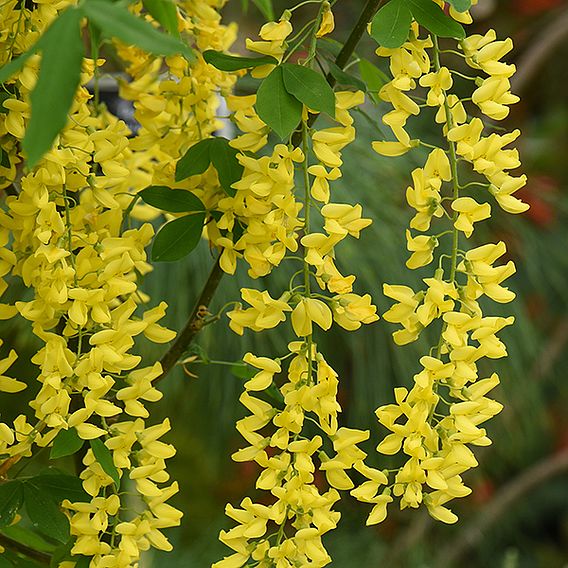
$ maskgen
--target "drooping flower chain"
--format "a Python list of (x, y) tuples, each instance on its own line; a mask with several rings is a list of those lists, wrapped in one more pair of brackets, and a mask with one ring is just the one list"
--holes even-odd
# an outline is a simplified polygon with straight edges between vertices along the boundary
[[(19, 315), (31, 322), (34, 334), (45, 344), (31, 360), (39, 367), (40, 391), (30, 404), (35, 414), (35, 422), (19, 415), (12, 426), (0, 424), (0, 446), (5, 470), (15, 461), (32, 455), (34, 446), (49, 446), (61, 431), (73, 427), (83, 440), (103, 442), (121, 479), (121, 489), (88, 448), (80, 477), (91, 502), (64, 502), (75, 541), (71, 553), (91, 557), (91, 566), (127, 567), (137, 564), (141, 552), (151, 547), (169, 551), (172, 547), (160, 530), (179, 524), (182, 513), (165, 502), (179, 489), (165, 470), (165, 460), (175, 454), (174, 447), (159, 440), (170, 428), (169, 421), (149, 427), (146, 403), (158, 401), (162, 395), (151, 383), (162, 374), (160, 366), (140, 367), (141, 357), (130, 353), (140, 333), (155, 343), (169, 342), (175, 334), (156, 323), (165, 315), (166, 303), (141, 311), (140, 304), (150, 300), (137, 288), (137, 277), (151, 271), (144, 252), (154, 233), (150, 224), (124, 231), (134, 194), (160, 176), (173, 175), (173, 166), (162, 168), (171, 149), (170, 163), (180, 154), (173, 151), (188, 134), (182, 131), (174, 140), (151, 114), (142, 125), (154, 121), (151, 135), (143, 129), (133, 139), (128, 128), (103, 108), (95, 106), (86, 86), (100, 62), (85, 59), (81, 84), (70, 113), (70, 120), (51, 150), (33, 171), (21, 173), (23, 158), (19, 147), (29, 118), (29, 95), (37, 79), (39, 56), (33, 56), (19, 74), (9, 81), (9, 96), (2, 101), (6, 113), (0, 115), (0, 139), (11, 165), (0, 169), (2, 187), (16, 186), (15, 195), (6, 198), (6, 211), (0, 213), (1, 276), (19, 277), (32, 292), (31, 300), (0, 305), (2, 320)], [(44, 2), (31, 11), (14, 1), (1, 6), (2, 40), (12, 47), (0, 65), (30, 48), (40, 34), (70, 2)], [(234, 80), (218, 71), (212, 82), (201, 81), (199, 98), (183, 108), (179, 119), (194, 132), (215, 130), (218, 84)], [(192, 27), (199, 48), (217, 47), (233, 40), (233, 32), (221, 25), (216, 10), (205, 1), (184, 4), (185, 18), (179, 18), (186, 30), (193, 16), (199, 12), (200, 25)], [(181, 76), (190, 72), (180, 58), (167, 60), (171, 69), (179, 69), (179, 90), (188, 89)], [(14, 393), (26, 387), (22, 382), (1, 376), (0, 390)], [(149, 83), (155, 83), (160, 61), (137, 54), (150, 69)], [(0, 373), (4, 373), (17, 356), (13, 350), (0, 363)], [(139, 218), (152, 218), (147, 208), (139, 207), (132, 212)], [(146, 96), (153, 112), (162, 104)], [(195, 66), (199, 75), (205, 65), (201, 57)], [(119, 52), (126, 56), (129, 48), (118, 46)], [(160, 119), (169, 119), (165, 105)], [(7, 283), (1, 280), (0, 292), (4, 292)]]
[[(464, 102), (451, 92), (454, 72), (443, 65), (436, 38), (420, 38), (418, 26), (413, 24), (410, 39), (399, 49), (378, 49), (376, 54), (389, 58), (393, 79), (380, 90), (379, 97), (395, 107), (382, 118), (396, 137), (396, 142), (381, 141), (373, 144), (375, 150), (382, 155), (400, 155), (424, 142), (412, 139), (406, 130), (407, 119), (420, 113), (420, 107), (433, 107), (445, 141), (445, 147), (432, 147), (424, 166), (412, 172), (412, 183), (406, 194), (408, 204), (416, 211), (407, 234), (408, 249), (411, 253), (406, 266), (415, 269), (433, 263), (435, 251), (442, 239), (449, 239), (450, 253), (438, 255), (438, 266), (433, 276), (425, 279), (426, 289), (416, 291), (407, 286), (385, 284), (383, 293), (397, 302), (384, 314), (384, 319), (402, 327), (394, 333), (395, 343), (402, 345), (415, 341), (424, 328), (439, 322), (440, 340), (420, 361), (422, 368), (414, 377), (413, 388), (395, 388), (395, 403), (377, 409), (378, 421), (390, 432), (377, 447), (382, 454), (404, 453), (406, 462), (390, 477), (381, 493), (381, 510), (376, 508), (367, 523), (372, 524), (385, 518), (387, 504), (399, 497), (401, 508), (418, 506), (423, 503), (434, 518), (451, 524), (458, 517), (445, 506), (452, 499), (468, 495), (472, 491), (463, 484), (462, 474), (478, 463), (469, 445), (485, 446), (491, 443), (482, 424), (501, 410), (502, 405), (486, 396), (500, 381), (496, 373), (484, 379), (478, 376), (478, 362), (483, 358), (496, 359), (507, 355), (506, 347), (496, 335), (501, 329), (513, 323), (513, 318), (483, 315), (479, 302), (482, 295), (500, 303), (510, 302), (515, 294), (501, 284), (516, 271), (513, 262), (494, 265), (507, 252), (503, 241), (466, 249), (476, 223), (490, 217), (492, 197), (508, 213), (520, 213), (529, 208), (512, 194), (526, 183), (525, 175), (516, 177), (508, 172), (520, 166), (517, 149), (504, 149), (519, 136), (519, 131), (499, 135), (479, 118), (468, 116)], [(503, 120), (518, 97), (511, 94), (509, 79), (516, 68), (500, 60), (512, 49), (511, 40), (498, 41), (492, 29), (485, 36), (473, 35), (460, 42), (459, 46), (467, 65), (489, 77), (477, 79), (471, 100), (481, 113), (493, 120)], [(460, 163), (467, 162), (488, 181), (463, 184), (459, 181)], [(434, 218), (449, 218), (450, 228), (426, 235)], [(427, 90), (425, 104), (418, 105), (413, 94), (418, 84)], [(377, 504), (374, 486), (372, 491), (355, 490), (359, 497)], [(473, 198), (471, 188), (482, 188)]]
[[(231, 329), (240, 334), (246, 329), (258, 331), (274, 328), (286, 320), (289, 312), (293, 330), (298, 339), (289, 343), (289, 353), (276, 360), (247, 353), (243, 360), (259, 370), (246, 384), (240, 400), (251, 414), (237, 423), (237, 428), (249, 445), (232, 455), (235, 461), (254, 461), (263, 469), (256, 482), (256, 488), (272, 493), (272, 504), (256, 504), (247, 496), (238, 509), (228, 504), (226, 512), (238, 525), (221, 533), (220, 539), (235, 552), (216, 564), (216, 568), (247, 565), (252, 562), (257, 566), (296, 565), (326, 566), (331, 560), (322, 543), (322, 536), (337, 525), (340, 515), (333, 507), (340, 497), (338, 491), (355, 487), (345, 471), (355, 468), (372, 476), (374, 471), (363, 464), (364, 452), (355, 445), (369, 438), (369, 432), (339, 427), (338, 376), (318, 350), (313, 338), (314, 324), (327, 331), (334, 321), (348, 331), (379, 319), (368, 295), (360, 296), (352, 292), (355, 276), (342, 276), (335, 264), (335, 247), (347, 236), (356, 237), (371, 221), (361, 217), (361, 205), (330, 203), (330, 181), (340, 178), (341, 150), (356, 138), (349, 109), (363, 103), (363, 93), (337, 92), (336, 97), (336, 126), (312, 131), (307, 127), (308, 111), (304, 111), (301, 149), (277, 144), (272, 155), (259, 158), (239, 157), (245, 168), (242, 180), (235, 185), (234, 211), (241, 217), (249, 211), (246, 232), (233, 250), (224, 249), (222, 267), (233, 272), (237, 256), (243, 255), (250, 267), (249, 274), (254, 277), (266, 275), (290, 253), (302, 249), (302, 268), (292, 278), (289, 288), (276, 300), (266, 291), (242, 289), (242, 298), (250, 307), (238, 307), (229, 313)], [(248, 43), (260, 52), (282, 56), (282, 43), (292, 30), (288, 21), (268, 23), (259, 33), (264, 42)], [(324, 233), (311, 232), (310, 217), (317, 208), (321, 211)], [(235, 140), (235, 147), (244, 149), (243, 143), (262, 144), (266, 140), (254, 141), (247, 130)], [(322, 493), (314, 482), (318, 470), (325, 472), (330, 488)], [(301, 169), (304, 181), (303, 196), (295, 185), (295, 168)], [(250, 105), (247, 112), (256, 131), (258, 119)], [(310, 146), (318, 163), (309, 166)], [(315, 280), (325, 294), (316, 293), (311, 287)], [(310, 431), (315, 423), (319, 434), (313, 435)]]

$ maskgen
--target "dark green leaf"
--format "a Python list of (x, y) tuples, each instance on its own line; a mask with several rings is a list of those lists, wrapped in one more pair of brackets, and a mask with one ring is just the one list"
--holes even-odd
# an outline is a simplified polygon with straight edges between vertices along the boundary
[(190, 212), (205, 211), (205, 206), (199, 198), (189, 191), (180, 189), (174, 189), (164, 186), (151, 186), (141, 191), (138, 194), (147, 204), (167, 212)]
[(8, 153), (4, 150), (5, 149), (0, 148), (0, 165), (5, 168), (9, 168), (10, 166), (10, 161)]
[(79, 83), (84, 49), (81, 34), (81, 25), (82, 13), (77, 9), (69, 8), (48, 29), (41, 40), (41, 46), (43, 53), (37, 84), (31, 94), (31, 118), (24, 137), (23, 144), (29, 166), (33, 167), (51, 147), (56, 137), (66, 124), (69, 110)]
[(419, 24), (427, 29), (433, 34), (440, 37), (448, 37), (460, 39), (465, 38), (465, 31), (461, 24), (454, 20), (449, 16), (445, 14), (441, 8), (431, 0), (406, 0), (414, 18)]
[(470, 8), (472, 4), (471, 0), (447, 0), (450, 5), (458, 12), (462, 12), (461, 13), (465, 12), (470, 9)]
[(39, 489), (34, 485), (27, 483), (24, 486), (24, 497), (26, 510), (33, 526), (46, 536), (60, 542), (67, 542), (70, 536), (68, 519), (45, 491)]
[(90, 567), (91, 557), (83, 556), (74, 556), (73, 559), (75, 562), (75, 568), (88, 568)]
[(258, 89), (255, 107), (260, 118), (282, 138), (286, 138), (293, 132), (300, 122), (302, 117), (302, 106), (301, 102), (289, 93), (286, 89), (283, 78), (282, 68), (278, 66), (264, 80)]
[(9, 481), (0, 485), (0, 527), (5, 527), (11, 523), (22, 504), (23, 500), (23, 486), (21, 482), (17, 481)]
[(158, 30), (148, 22), (131, 14), (123, 4), (109, 2), (105, 0), (87, 0), (82, 8), (89, 19), (96, 24), (107, 37), (113, 37), (128, 45), (135, 45), (148, 52), (157, 55), (167, 56), (180, 53), (191, 61), (195, 59), (195, 55), (189, 46), (177, 39)]
[[(380, 45), (387, 48), (398, 48), (407, 40), (412, 20), (412, 14), (408, 6), (407, 0), (391, 0), (377, 12), (372, 20), (370, 34), (375, 40)], [(433, 0), (427, 0), (429, 3)]]
[(336, 40), (328, 37), (325, 37), (317, 39), (317, 45), (318, 51), (324, 51), (329, 53), (336, 58), (339, 54), (343, 48), (343, 44)]
[(238, 151), (229, 145), (229, 141), (223, 137), (214, 138), (214, 142), (211, 147), (210, 154), (213, 165), (217, 171), (220, 183), (225, 192), (229, 195), (235, 195), (235, 190), (230, 186), (242, 178), (244, 168), (240, 163), (237, 158)]
[(143, 6), (157, 22), (174, 37), (179, 38), (180, 36), (178, 29), (177, 7), (172, 0), (143, 0)]
[(8, 109), (2, 104), (7, 100), (14, 97), (12, 94), (4, 91), (0, 91), (0, 114), (6, 114), (8, 113)]
[(214, 142), (214, 138), (210, 138), (201, 141), (191, 147), (178, 161), (176, 165), (175, 177), (175, 181), (181, 181), (191, 176), (204, 173), (208, 168), (211, 162), (210, 151), (211, 147)]
[(90, 443), (94, 456), (97, 461), (101, 466), (104, 472), (112, 478), (116, 488), (119, 488), (120, 482), (119, 472), (114, 463), (111, 451), (108, 449), (100, 439), (92, 439)]
[(83, 488), (81, 481), (78, 477), (62, 473), (50, 473), (48, 472), (30, 479), (24, 483), (33, 485), (37, 488), (47, 493), (51, 499), (59, 503), (64, 499), (68, 499), (71, 501), (88, 501), (89, 497)]
[(66, 430), (61, 430), (55, 439), (50, 454), (50, 459), (56, 459), (74, 454), (83, 446), (84, 442), (79, 436), (75, 428), (70, 428)]
[(157, 261), (176, 261), (190, 253), (196, 247), (200, 240), (205, 219), (205, 212), (201, 212), (185, 216), (167, 223), (160, 229), (155, 238), (152, 248), (152, 260)]
[(274, 9), (272, 4), (272, 0), (253, 0), (254, 4), (268, 21), (274, 21), (275, 17)]
[(270, 56), (254, 57), (234, 56), (213, 50), (207, 50), (203, 52), (203, 56), (206, 62), (212, 65), (216, 68), (223, 71), (231, 72), (243, 69), (247, 69), (270, 64), (277, 65), (279, 61)]
[(352, 86), (358, 89), (365, 91), (366, 89), (366, 84), (360, 79), (344, 71), (338, 66), (335, 63), (331, 62), (329, 64), (329, 70), (331, 74), (340, 85)]
[(75, 543), (75, 539), (71, 537), (66, 543), (59, 546), (53, 551), (50, 563), (50, 568), (58, 568), (63, 561), (71, 559), (71, 550)]
[(284, 84), (287, 91), (297, 99), (311, 109), (317, 111), (326, 113), (333, 118), (335, 115), (335, 96), (331, 87), (327, 82), (324, 76), (310, 68), (299, 65), (290, 64), (286, 63), (281, 66)]

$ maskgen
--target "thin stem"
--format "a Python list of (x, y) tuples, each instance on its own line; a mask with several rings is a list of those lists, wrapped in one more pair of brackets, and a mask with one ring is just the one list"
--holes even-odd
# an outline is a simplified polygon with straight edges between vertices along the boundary
[[(302, 122), (302, 148), (304, 155), (304, 160), (302, 164), (303, 177), (304, 181), (304, 207), (305, 211), (304, 222), (304, 234), (307, 235), (310, 231), (310, 204), (311, 200), (310, 189), (310, 182), (308, 168), (308, 157), (309, 153), (308, 140), (308, 129), (306, 121)], [(311, 294), (310, 269), (310, 265), (307, 261), (307, 256), (308, 252), (306, 247), (304, 247), (303, 263), (304, 281), (304, 292), (306, 297), (309, 298)], [(308, 372), (308, 384), (312, 384), (312, 348), (313, 342), (312, 333), (306, 338), (307, 346)]]

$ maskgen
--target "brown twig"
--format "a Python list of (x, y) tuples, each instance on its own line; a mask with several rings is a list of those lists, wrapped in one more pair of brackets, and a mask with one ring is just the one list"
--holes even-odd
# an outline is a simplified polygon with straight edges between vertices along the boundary
[(474, 521), (467, 525), (460, 534), (445, 547), (441, 551), (433, 565), (440, 568), (446, 568), (455, 565), (466, 553), (470, 549), (480, 542), (489, 529), (497, 522), (502, 515), (508, 511), (511, 505), (535, 487), (555, 476), (568, 471), (568, 447), (560, 452), (546, 458), (519, 475), (501, 489), (492, 500), (477, 517)]
[(163, 370), (162, 374), (156, 381), (160, 381), (168, 374), (185, 352), (195, 337), (201, 330), (204, 324), (203, 318), (199, 315), (204, 307), (208, 307), (219, 285), (224, 274), (219, 264), (218, 258), (211, 270), (207, 280), (200, 294), (195, 303), (191, 313), (184, 327), (178, 335), (174, 343), (163, 356), (160, 361)]
[[(172, 369), (188, 348), (195, 337), (203, 327), (203, 321), (199, 314), (203, 306), (208, 307), (220, 283), (223, 273), (217, 261), (212, 268), (204, 287), (194, 306), (185, 326), (179, 334), (175, 342), (164, 355), (161, 360), (163, 372), (156, 382), (162, 380)], [(365, 31), (368, 24), (384, 0), (368, 0), (357, 22), (336, 59), (335, 63), (339, 68), (343, 69), (354, 52)], [(336, 83), (336, 79), (329, 73), (326, 78), (332, 88)], [(297, 130), (292, 139), (293, 145), (299, 145), (299, 141), (295, 136), (299, 134)], [(317, 119), (317, 115), (310, 115), (310, 125)]]

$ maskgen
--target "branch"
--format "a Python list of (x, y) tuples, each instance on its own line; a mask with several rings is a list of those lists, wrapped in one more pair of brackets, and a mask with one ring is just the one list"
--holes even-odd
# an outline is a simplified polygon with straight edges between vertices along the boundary
[[(202, 330), (203, 322), (199, 314), (201, 306), (208, 306), (217, 290), (223, 275), (222, 271), (217, 260), (212, 269), (201, 293), (196, 302), (185, 326), (178, 336), (175, 342), (164, 355), (161, 360), (163, 373), (155, 382), (162, 381), (185, 352), (195, 337)], [(337, 66), (343, 69), (354, 52), (365, 31), (368, 24), (384, 0), (368, 0), (356, 24), (335, 61)], [(295, 146), (299, 145), (298, 136), (302, 135), (297, 130), (291, 141)], [(332, 88), (336, 83), (336, 79), (329, 73), (326, 78)], [(310, 126), (317, 119), (318, 115), (310, 115)]]
[(0, 545), (15, 552), (37, 561), (38, 563), (49, 565), (52, 557), (48, 554), (29, 547), (28, 546), (6, 536), (0, 533)]
[(188, 348), (195, 337), (201, 330), (203, 326), (203, 318), (199, 315), (203, 307), (208, 307), (217, 289), (224, 274), (219, 264), (218, 258), (211, 270), (207, 280), (201, 292), (195, 303), (191, 313), (184, 327), (177, 337), (175, 342), (163, 356), (160, 361), (163, 370), (162, 374), (155, 382), (162, 380), (176, 364)]
[(535, 487), (555, 476), (568, 471), (568, 447), (560, 452), (546, 458), (521, 474), (504, 486), (478, 516), (475, 520), (468, 525), (447, 547), (443, 548), (434, 563), (435, 566), (446, 567), (453, 566), (467, 553), (469, 549), (475, 547), (484, 537), (487, 532), (514, 503)]

